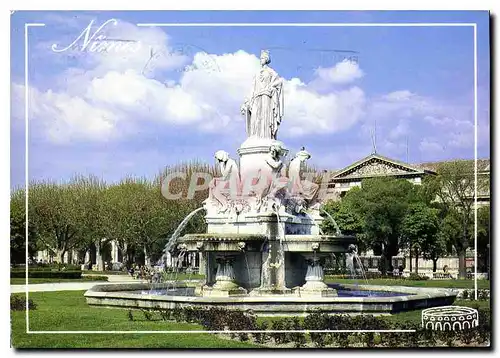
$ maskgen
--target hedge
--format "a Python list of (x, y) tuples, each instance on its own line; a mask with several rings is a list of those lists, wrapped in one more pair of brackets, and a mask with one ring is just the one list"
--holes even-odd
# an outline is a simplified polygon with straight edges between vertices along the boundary
[[(73, 279), (79, 279), (83, 276), (81, 271), (55, 271), (37, 270), (33, 271), (29, 270), (28, 273), (28, 278), (50, 278)], [(10, 278), (22, 278), (26, 277), (26, 271), (19, 271), (15, 270), (11, 271)]]
[[(350, 316), (346, 314), (331, 315), (319, 312), (310, 313), (302, 320), (296, 317), (279, 318), (272, 321), (270, 326), (266, 321), (259, 322), (256, 317), (251, 311), (231, 310), (212, 307), (207, 309), (199, 307), (193, 308), (189, 307), (183, 308), (163, 309), (155, 306), (151, 310), (141, 309), (145, 319), (149, 321), (158, 319), (168, 321), (195, 323), (201, 324), (206, 331), (217, 331), (243, 341), (251, 341), (273, 347), (291, 343), (297, 348), (306, 346), (319, 348), (328, 347), (337, 347), (344, 348), (353, 347), (360, 348), (364, 347), (399, 348), (454, 346), (482, 346), (489, 345), (491, 332), (491, 310), (479, 308), (479, 326), (472, 329), (460, 331), (440, 331), (428, 330), (421, 327), (420, 323), (411, 321), (401, 322), (389, 320), (385, 317), (365, 315)], [(335, 332), (335, 330), (398, 330), (415, 330), (415, 332)], [(129, 309), (127, 315), (130, 322), (140, 318)], [(325, 330), (333, 332), (285, 332), (290, 330), (305, 331)]]

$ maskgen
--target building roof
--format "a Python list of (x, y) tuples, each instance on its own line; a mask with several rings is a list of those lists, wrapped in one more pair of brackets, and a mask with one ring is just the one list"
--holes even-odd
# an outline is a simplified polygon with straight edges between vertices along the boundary
[[(376, 153), (372, 153), (372, 154), (336, 172), (331, 172), (331, 179), (338, 179), (346, 177), (351, 178), (357, 178), (377, 176), (390, 175), (398, 176), (401, 175), (413, 175), (436, 174), (433, 170), (419, 167), (386, 157)], [(372, 164), (379, 165), (383, 172), (379, 173), (375, 171), (367, 170), (363, 170), (363, 167)]]
[[(448, 160), (446, 161), (424, 162), (425, 163), (410, 164), (414, 167), (436, 171), (437, 171), (440, 165), (444, 163), (453, 161), (455, 160)], [(490, 159), (479, 159), (478, 158), (477, 163), (478, 172), (489, 172), (490, 170)], [(456, 160), (459, 161), (465, 161), (473, 163), (474, 161), (473, 159), (469, 160), (459, 159)]]

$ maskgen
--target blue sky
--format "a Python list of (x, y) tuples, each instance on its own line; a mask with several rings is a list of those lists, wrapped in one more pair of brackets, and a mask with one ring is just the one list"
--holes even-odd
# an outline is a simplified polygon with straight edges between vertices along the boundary
[[(24, 184), (24, 24), (28, 22), (46, 23), (45, 27), (29, 28), (30, 150), (29, 179), (67, 180), (76, 173), (94, 174), (112, 182), (127, 175), (152, 176), (165, 166), (193, 159), (211, 162), (215, 151), (223, 148), (236, 158), (236, 150), (246, 137), (239, 108), (250, 88), (252, 77), (258, 68), (258, 57), (261, 49), (270, 49), (273, 67), (285, 80), (285, 114), (278, 136), (294, 154), (302, 145), (312, 154), (311, 163), (323, 169), (340, 169), (369, 154), (372, 150), (370, 131), (377, 122), (377, 149), (380, 154), (406, 161), (406, 140), (411, 163), (461, 158), (474, 159), (473, 106), (474, 102), (473, 27), (136, 27), (136, 23), (256, 22), (275, 23), (460, 22), (477, 23), (478, 44), (478, 158), (489, 158), (489, 67), (489, 20), (487, 12), (373, 12), (283, 12), (210, 12), (136, 11), (132, 12), (17, 12), (12, 16), (11, 45), (12, 112), (11, 119), (11, 187)], [(92, 33), (109, 19), (117, 19), (117, 25), (108, 24), (101, 31), (108, 39), (129, 40), (140, 45), (135, 53), (126, 50), (104, 54), (72, 48), (62, 52), (54, 52), (51, 46), (61, 49), (73, 42), (93, 20)]]

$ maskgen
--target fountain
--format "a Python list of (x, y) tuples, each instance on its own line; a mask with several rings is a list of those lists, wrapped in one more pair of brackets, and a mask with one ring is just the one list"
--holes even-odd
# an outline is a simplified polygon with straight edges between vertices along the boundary
[[(321, 215), (321, 203), (318, 197), (319, 185), (303, 178), (304, 163), (312, 156), (303, 148), (298, 151), (286, 169), (283, 160), (289, 153), (283, 142), (277, 140), (277, 133), (283, 114), (283, 82), (269, 65), (269, 54), (263, 50), (261, 57), (262, 69), (255, 79), (252, 94), (240, 109), (246, 120), (247, 138), (238, 149), (239, 165), (226, 151), (220, 150), (215, 153), (222, 176), (213, 179), (209, 186), (209, 195), (202, 208), (194, 210), (182, 222), (166, 244), (165, 251), (181, 253), (193, 252), (202, 253), (206, 279), (193, 287), (187, 282), (168, 282), (148, 284), (98, 285), (85, 293), (88, 304), (96, 305), (150, 308), (159, 307), (166, 308), (196, 306), (200, 307), (223, 306), (229, 309), (250, 309), (259, 315), (301, 315), (316, 310), (327, 312), (362, 312), (389, 313), (401, 310), (447, 304), (451, 304), (457, 293), (448, 290), (402, 287), (359, 285), (333, 285), (325, 283), (323, 267), (326, 258), (336, 254), (353, 253), (355, 236), (343, 235), (331, 216), (325, 212), (336, 228), (336, 235), (323, 235), (318, 227), (324, 219)], [(202, 210), (206, 213), (207, 233), (180, 235), (191, 217)], [(353, 268), (356, 255), (351, 255)]]

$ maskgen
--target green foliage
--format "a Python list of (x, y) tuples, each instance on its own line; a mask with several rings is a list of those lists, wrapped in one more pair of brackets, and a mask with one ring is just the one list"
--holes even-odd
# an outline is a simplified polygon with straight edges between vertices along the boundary
[(407, 279), (409, 280), (416, 281), (421, 281), (428, 280), (429, 278), (428, 276), (418, 275), (420, 274), (414, 273), (412, 272)]
[(426, 204), (422, 202), (410, 203), (402, 222), (401, 233), (403, 238), (402, 242), (410, 248), (417, 258), (421, 253), (427, 259), (437, 259), (443, 253), (442, 248), (442, 241), (438, 239), (439, 224), (438, 215), (438, 210), (430, 207)]
[[(344, 198), (340, 201), (329, 200), (322, 208), (331, 215), (332, 215), (343, 234), (348, 235), (353, 235), (357, 237), (358, 247), (360, 251), (364, 251), (366, 247), (365, 236), (363, 229), (363, 221), (361, 215), (361, 211), (356, 209), (359, 204), (358, 195), (360, 189), (356, 187), (350, 190)], [(333, 223), (326, 217), (321, 226), (324, 233), (329, 234), (336, 234), (336, 229)]]
[[(11, 296), (10, 299), (10, 309), (13, 311), (25, 311), (26, 309), (26, 298), (22, 296)], [(34, 303), (32, 299), (28, 299), (28, 308), (29, 310), (33, 310), (37, 309), (37, 305)]]
[(93, 275), (91, 276), (82, 276), (82, 279), (86, 281), (108, 281), (108, 277), (107, 276)]
[(463, 290), (462, 293), (461, 298), (464, 299), (468, 299), (471, 294), (472, 293), (468, 291), (470, 290)]
[(153, 317), (151, 312), (148, 310), (144, 309), (142, 310), (141, 310), (146, 320), (151, 321)]
[[(50, 278), (73, 279), (81, 279), (82, 271), (59, 271), (37, 270), (28, 270), (28, 278)], [(12, 278), (25, 278), (25, 271), (17, 270), (12, 270), (10, 276)]]
[(490, 206), (483, 206), (478, 209), (477, 216), (477, 239), (478, 261), (478, 270), (482, 272), (489, 272), (490, 260), (490, 252), (489, 248), (490, 240)]
[[(97, 177), (91, 176), (77, 176), (65, 183), (59, 183), (47, 181), (31, 182), (29, 186), (29, 249), (31, 256), (38, 250), (48, 249), (59, 263), (65, 253), (73, 249), (83, 252), (95, 244), (99, 270), (104, 270), (102, 252), (111, 240), (116, 240), (126, 259), (132, 261), (134, 257), (146, 256), (154, 260), (159, 258), (166, 242), (177, 226), (189, 212), (201, 206), (208, 193), (208, 185), (203, 189), (189, 193), (190, 182), (201, 185), (215, 174), (215, 167), (197, 162), (192, 162), (170, 167), (152, 180), (128, 177), (116, 184), (107, 184)], [(13, 264), (23, 263), (25, 255), (25, 201), (24, 190), (20, 189), (11, 192), (11, 260)], [(183, 197), (178, 200), (168, 200), (162, 195), (161, 186), (164, 176), (176, 172), (184, 173), (184, 179), (174, 179), (170, 184), (170, 192), (183, 192)], [(185, 228), (185, 233), (205, 232), (206, 224), (201, 216), (195, 216)], [(199, 177), (198, 173), (206, 174)]]
[[(25, 198), (25, 192), (23, 188), (19, 190), (15, 190), (11, 195), (10, 210), (10, 261), (12, 265), (21, 264), (26, 264), (26, 221)], [(33, 225), (29, 224), (28, 233), (28, 256), (33, 257), (36, 252), (36, 233)]]
[[(60, 263), (52, 263), (48, 264), (32, 264), (28, 265), (28, 270), (31, 271), (80, 271), (81, 267), (77, 265), (68, 264)], [(26, 268), (26, 266), (22, 265), (24, 266), (14, 267), (16, 268), (11, 268), (11, 271), (16, 271), (25, 272)]]
[[(443, 208), (444, 216), (447, 224), (443, 231), (444, 237), (446, 237), (457, 252), (459, 257), (459, 278), (466, 278), (465, 256), (466, 250), (470, 245), (473, 234), (472, 226), (474, 219), (474, 192), (475, 186), (474, 163), (470, 161), (452, 161), (443, 163), (437, 168), (438, 175), (429, 179), (429, 186), (433, 188), (436, 194), (437, 200)], [(477, 184), (481, 186), (483, 182), (481, 181)], [(481, 187), (477, 188), (481, 191)]]
[[(397, 255), (400, 248), (400, 239), (402, 235), (402, 221), (410, 204), (418, 203), (423, 201), (423, 197), (416, 186), (406, 180), (383, 177), (367, 179), (362, 181), (361, 188), (354, 188), (348, 191), (344, 197), (339, 203), (330, 202), (324, 207), (335, 219), (343, 233), (356, 235), (358, 242), (358, 247), (360, 252), (371, 249), (382, 254), (382, 272), (387, 272), (392, 256)], [(330, 230), (329, 225), (325, 224), (324, 230)]]
[[(442, 347), (447, 345), (466, 344), (473, 346), (480, 344), (484, 345), (490, 341), (491, 325), (491, 311), (487, 308), (488, 302), (475, 302), (479, 313), (479, 325), (476, 332), (463, 333), (426, 330), (420, 327), (421, 311), (416, 311), (401, 313), (386, 317), (367, 315), (352, 316), (346, 315), (328, 315), (320, 313), (310, 313), (304, 319), (275, 317), (256, 320), (255, 316), (249, 312), (233, 311), (223, 309), (183, 308), (178, 316), (183, 321), (173, 322), (172, 310), (156, 307), (149, 311), (150, 319), (134, 317), (133, 310), (110, 310), (89, 306), (85, 301), (82, 291), (68, 291), (66, 292), (47, 292), (30, 294), (39, 305), (39, 309), (30, 313), (30, 326), (34, 330), (95, 330), (95, 326), (103, 330), (187, 330), (196, 329), (233, 331), (238, 330), (267, 330), (271, 328), (270, 322), (282, 321), (274, 326), (286, 330), (382, 330), (411, 329), (417, 332), (399, 333), (340, 333), (336, 332), (311, 334), (303, 333), (280, 333), (279, 345), (275, 340), (271, 340), (268, 332), (245, 335), (234, 334), (234, 338), (243, 341), (253, 338), (256, 343), (267, 344), (276, 347), (282, 346), (288, 342), (296, 346), (308, 345), (327, 347), (404, 347)], [(113, 347), (117, 348), (134, 347), (140, 348), (151, 347), (163, 348), (168, 347), (179, 347), (192, 348), (205, 347), (220, 348), (229, 346), (251, 347), (251, 342), (238, 342), (219, 338), (215, 335), (202, 334), (170, 335), (158, 334), (156, 339), (151, 338), (156, 334), (140, 335), (130, 334), (124, 335), (116, 334), (111, 338), (106, 335), (75, 335), (65, 338), (60, 335), (45, 334), (42, 341), (26, 335), (25, 313), (12, 311), (13, 331), (13, 347), (43, 348), (52, 347), (66, 348), (73, 347), (87, 348), (100, 347)], [(457, 305), (472, 306), (471, 302), (459, 301)], [(24, 295), (13, 294), (12, 297), (22, 298)], [(160, 321), (157, 317), (166, 317)]]

